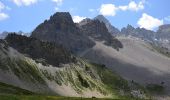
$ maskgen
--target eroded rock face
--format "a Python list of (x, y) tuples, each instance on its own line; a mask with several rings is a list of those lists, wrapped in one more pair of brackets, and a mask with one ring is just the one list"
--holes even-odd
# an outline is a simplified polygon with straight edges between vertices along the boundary
[(59, 66), (60, 63), (64, 63), (64, 64), (73, 62), (74, 60), (69, 52), (64, 49), (63, 48), (63, 47), (54, 43), (47, 42), (43, 42), (37, 39), (24, 36), (15, 34), (13, 33), (8, 35), (5, 40), (9, 43), (7, 44), (12, 47), (22, 53), (27, 55), (32, 58), (36, 61), (46, 65), (47, 64), (53, 65), (55, 66)]
[(93, 47), (96, 44), (91, 40), (84, 34), (83, 33), (76, 25), (73, 21), (71, 15), (67, 12), (58, 12), (51, 16), (49, 20), (44, 21), (44, 23), (40, 24), (32, 33), (31, 37), (34, 37), (41, 40), (45, 41), (54, 42), (63, 45), (63, 47), (74, 53)]
[(157, 32), (156, 38), (157, 37), (159, 39), (166, 39), (170, 41), (170, 24), (166, 24), (168, 25), (164, 25), (160, 26)]
[(103, 15), (99, 15), (94, 18), (95, 19), (96, 19), (100, 21), (101, 22), (105, 23), (106, 27), (108, 29), (108, 33), (109, 32), (114, 35), (120, 34), (120, 31), (118, 29), (111, 25), (111, 24)]
[(126, 25), (128, 26), (121, 29), (121, 34), (127, 36), (132, 36), (143, 39), (149, 41), (153, 41), (155, 37), (155, 32), (150, 30), (147, 30), (143, 28), (134, 28), (134, 27), (130, 25)]
[(105, 44), (113, 47), (117, 49), (121, 48), (123, 47), (120, 41), (118, 41), (114, 36), (113, 37), (111, 33), (109, 33), (107, 28), (106, 27), (105, 23), (99, 21), (99, 20), (96, 19), (92, 20), (87, 19), (83, 20), (82, 22), (80, 22), (79, 26), (81, 30), (83, 30), (84, 33), (88, 36), (98, 41), (104, 41)]

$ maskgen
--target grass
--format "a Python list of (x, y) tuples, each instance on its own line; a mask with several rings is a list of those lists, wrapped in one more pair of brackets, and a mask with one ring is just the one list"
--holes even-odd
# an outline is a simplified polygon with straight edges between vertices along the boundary
[(119, 76), (115, 74), (113, 74), (113, 72), (106, 68), (105, 65), (92, 64), (95, 69), (97, 72), (97, 73), (100, 77), (103, 83), (110, 87), (112, 89), (110, 90), (117, 89), (122, 89), (126, 91), (129, 91), (128, 83), (129, 82), (125, 80)]
[[(33, 95), (34, 93), (24, 89), (22, 89), (18, 87), (11, 85), (0, 82), (0, 94), (10, 94), (23, 95), (23, 94), (26, 95)], [(0, 100), (1, 100), (1, 99), (0, 98)], [(3, 99), (2, 98), (2, 100), (3, 100)]]
[(38, 70), (35, 65), (33, 65), (28, 62), (24, 60), (10, 60), (9, 63), (8, 63), (15, 75), (19, 77), (20, 79), (28, 81), (31, 81), (35, 83), (36, 82), (40, 82), (38, 83), (44, 84), (45, 82), (41, 77), (41, 75), (39, 71)]
[(148, 93), (155, 94), (162, 94), (164, 91), (164, 87), (162, 85), (154, 84), (148, 84), (146, 87), (146, 89), (150, 92)]

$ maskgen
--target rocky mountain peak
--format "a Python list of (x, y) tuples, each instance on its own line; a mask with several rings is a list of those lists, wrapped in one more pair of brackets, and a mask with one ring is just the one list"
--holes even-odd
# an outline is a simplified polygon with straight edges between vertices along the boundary
[(158, 30), (156, 34), (156, 37), (159, 39), (165, 39), (170, 41), (170, 24), (164, 24), (166, 25), (161, 25)]
[(101, 41), (105, 41), (105, 44), (113, 47), (117, 49), (121, 48), (123, 47), (121, 43), (109, 32), (104, 22), (102, 22), (98, 19), (92, 19), (94, 20), (90, 20), (86, 21), (86, 24), (80, 25), (79, 24), (81, 31), (82, 29), (84, 33), (88, 36), (94, 39), (94, 40)]
[(167, 24), (159, 26), (159, 30), (167, 29), (170, 28), (170, 24)]
[(74, 31), (73, 28), (74, 26), (75, 28), (75, 25), (69, 12), (56, 12), (55, 14), (51, 16), (49, 20), (45, 20), (44, 23), (40, 24), (39, 27), (45, 28), (43, 26), (44, 24), (48, 25), (48, 28), (52, 29), (50, 30), (59, 31), (66, 31), (71, 30), (69, 31)]
[(99, 15), (94, 18), (96, 21), (96, 19), (99, 20), (99, 21), (104, 23), (105, 24), (108, 31), (109, 32), (114, 35), (121, 33), (120, 32), (118, 29), (111, 25), (112, 24), (108, 21), (110, 20), (107, 20), (103, 15)]
[(90, 18), (85, 18), (87, 19), (83, 19), (80, 23), (79, 21), (78, 26), (86, 25), (88, 23), (92, 21)]
[(135, 29), (132, 25), (128, 24), (126, 28), (130, 30), (134, 30)]
[(103, 15), (99, 15), (97, 16), (93, 19), (97, 19), (101, 22), (104, 22), (109, 23), (109, 22)]
[(32, 37), (45, 41), (54, 42), (61, 45), (66, 49), (74, 53), (77, 52), (84, 50), (93, 46), (96, 44), (87, 37), (76, 25), (73, 21), (71, 15), (67, 12), (58, 12), (51, 16), (49, 20), (44, 21), (44, 23), (40, 24), (32, 33), (31, 37)]

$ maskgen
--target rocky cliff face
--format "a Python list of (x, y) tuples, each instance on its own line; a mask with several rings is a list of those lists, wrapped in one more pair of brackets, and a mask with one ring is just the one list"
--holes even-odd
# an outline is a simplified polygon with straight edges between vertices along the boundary
[(164, 25), (160, 26), (157, 32), (156, 37), (159, 39), (166, 39), (170, 41), (170, 24), (166, 24), (168, 25)]
[(143, 39), (149, 41), (153, 41), (155, 37), (155, 32), (153, 31), (147, 30), (143, 28), (134, 28), (133, 26), (129, 25), (128, 26), (121, 29), (121, 34), (127, 36), (132, 36)]
[(107, 31), (114, 35), (119, 34), (120, 34), (120, 31), (118, 29), (111, 25), (111, 24), (103, 15), (99, 15), (94, 18), (95, 19), (99, 20), (99, 21), (104, 23), (105, 24), (107, 29), (109, 30)]
[(88, 48), (90, 48), (96, 44), (92, 41), (86, 36), (83, 33), (74, 23), (71, 16), (68, 12), (58, 12), (51, 16), (49, 20), (44, 21), (44, 23), (40, 24), (32, 33), (31, 37), (34, 37), (41, 40), (52, 42), (54, 42), (58, 44), (62, 44), (64, 48), (68, 49), (70, 51), (75, 52), (73, 53), (78, 52), (84, 50)]
[(9, 33), (7, 32), (4, 32), (0, 33), (0, 39), (4, 39)]
[(35, 61), (43, 63), (44, 65), (49, 64), (56, 66), (59, 66), (60, 62), (61, 63), (65, 64), (73, 62), (74, 60), (70, 53), (64, 49), (63, 48), (63, 47), (54, 43), (47, 42), (43, 42), (37, 39), (15, 34), (16, 33), (11, 33), (13, 34), (9, 34), (5, 39), (8, 43), (8, 45), (12, 47), (22, 53), (25, 54), (30, 57), (34, 59)]
[(88, 36), (94, 39), (95, 40), (100, 41), (104, 41), (105, 44), (113, 47), (117, 49), (121, 48), (123, 47), (120, 41), (117, 40), (112, 34), (108, 32), (108, 29), (107, 29), (105, 24), (102, 22), (96, 19), (92, 20), (88, 19), (86, 19), (81, 22), (79, 24), (80, 29), (83, 30), (84, 33)]
[(76, 54), (85, 50), (91, 48), (95, 45), (95, 42), (88, 37), (91, 37), (96, 40), (100, 40), (105, 41), (105, 44), (113, 47), (117, 49), (121, 48), (123, 47), (121, 43), (115, 38), (113, 37), (111, 33), (109, 33), (104, 23), (97, 20), (86, 19), (81, 22), (78, 24), (73, 23), (73, 22), (72, 18), (70, 14), (66, 12), (57, 12), (57, 13), (50, 17), (50, 19), (45, 21), (36, 28), (32, 33), (31, 37), (32, 37), (45, 41), (54, 42), (58, 44), (60, 44), (69, 51), (70, 51)]

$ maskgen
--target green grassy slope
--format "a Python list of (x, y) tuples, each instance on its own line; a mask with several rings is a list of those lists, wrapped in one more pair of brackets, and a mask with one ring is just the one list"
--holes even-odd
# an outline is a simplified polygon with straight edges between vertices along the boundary
[(34, 93), (24, 89), (22, 89), (18, 87), (11, 85), (0, 82), (0, 94), (9, 94), (22, 95), (32, 95), (36, 93)]

